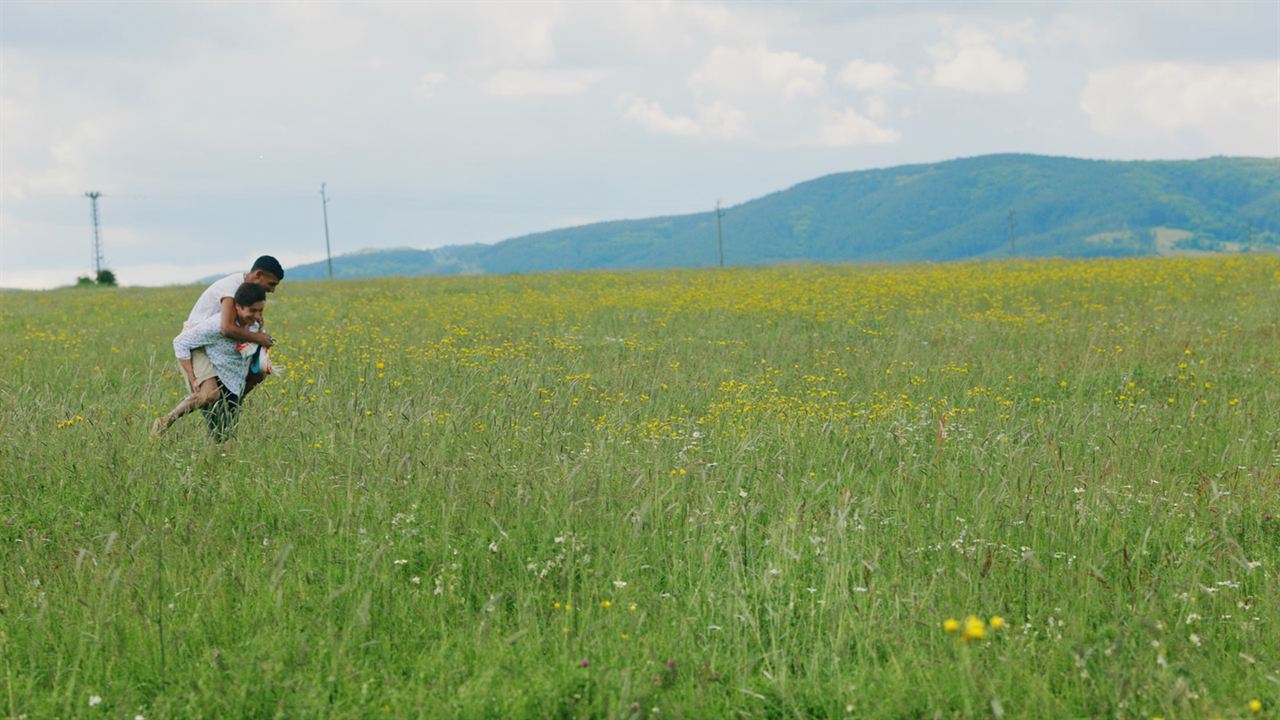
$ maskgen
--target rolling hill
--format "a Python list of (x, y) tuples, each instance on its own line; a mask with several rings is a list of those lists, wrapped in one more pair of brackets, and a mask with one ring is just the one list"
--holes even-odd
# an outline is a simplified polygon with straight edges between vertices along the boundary
[[(1184, 161), (1112, 161), (1006, 154), (828, 175), (727, 209), (723, 220), (726, 265), (859, 261), (942, 261), (1009, 256), (1117, 256), (1280, 249), (1280, 159), (1218, 157)], [(503, 273), (602, 268), (702, 267), (718, 264), (715, 213), (706, 213), (598, 223), (522, 236), (491, 245), (458, 245), (429, 250), (406, 248), (363, 251), (333, 258), (335, 278), (389, 275)], [(328, 270), (323, 262), (288, 269), (289, 279), (324, 278)], [(1010, 212), (1014, 221), (1013, 249), (1010, 240)]]

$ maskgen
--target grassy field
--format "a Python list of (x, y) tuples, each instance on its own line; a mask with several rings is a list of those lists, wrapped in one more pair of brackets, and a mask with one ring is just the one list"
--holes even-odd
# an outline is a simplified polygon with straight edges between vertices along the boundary
[(266, 304), (279, 372), (247, 398), (236, 440), (218, 446), (193, 415), (156, 441), (147, 432), (183, 389), (170, 346), (200, 287), (0, 294), (0, 658), (0, 714), (28, 718), (504, 717), (1201, 718), (1274, 717), (1280, 702), (1280, 487), (1280, 259), (1237, 257), (530, 276), (285, 284)]

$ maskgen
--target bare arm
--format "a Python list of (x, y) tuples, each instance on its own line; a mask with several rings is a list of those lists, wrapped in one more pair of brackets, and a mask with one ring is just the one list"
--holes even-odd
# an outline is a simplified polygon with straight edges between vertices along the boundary
[(174, 338), (173, 345), (178, 362), (188, 381), (191, 391), (195, 392), (197, 388), (195, 375), (191, 358), (191, 353), (194, 348), (199, 347), (200, 339), (195, 327), (184, 331)]
[(223, 336), (241, 342), (253, 342), (269, 349), (274, 343), (274, 339), (269, 335), (263, 332), (254, 332), (238, 325), (236, 321), (235, 301), (229, 297), (221, 298), (220, 323), (220, 331)]

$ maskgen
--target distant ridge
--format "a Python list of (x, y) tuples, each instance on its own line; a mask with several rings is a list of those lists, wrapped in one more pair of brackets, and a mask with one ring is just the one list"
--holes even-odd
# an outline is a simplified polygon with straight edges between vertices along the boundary
[[(723, 219), (726, 265), (754, 265), (792, 262), (895, 261), (942, 261), (1010, 256), (1009, 213), (1014, 211), (1016, 255), (1085, 257), (1277, 250), (1280, 245), (1280, 159), (1218, 157), (1184, 161), (1108, 161), (1029, 155), (1001, 154), (824, 176), (728, 209)], [(606, 268), (708, 267), (718, 263), (714, 212), (605, 222), (521, 236), (490, 245), (477, 244), (418, 249), (366, 250), (333, 258), (334, 277), (347, 278), (393, 275), (509, 273)], [(327, 277), (324, 261), (287, 269), (290, 280)]]

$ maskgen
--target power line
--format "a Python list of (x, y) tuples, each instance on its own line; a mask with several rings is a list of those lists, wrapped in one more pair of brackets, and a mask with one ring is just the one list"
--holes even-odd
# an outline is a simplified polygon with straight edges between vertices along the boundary
[(719, 254), (719, 265), (722, 269), (724, 266), (724, 257), (722, 231), (722, 223), (721, 219), (723, 215), (723, 211), (721, 209), (721, 201), (717, 200), (716, 206), (717, 230), (717, 234)]
[(91, 199), (93, 230), (93, 256), (95, 273), (100, 274), (102, 270), (102, 247), (100, 229), (98, 206), (98, 198), (101, 197), (101, 193), (97, 191), (84, 192), (84, 196)]
[(324, 224), (326, 247), (326, 253), (328, 268), (328, 279), (332, 280), (333, 276), (329, 229), (327, 218), (327, 209), (328, 199), (325, 191), (326, 183), (322, 181), (320, 192), (322, 199), (322, 208), (324, 220)]

